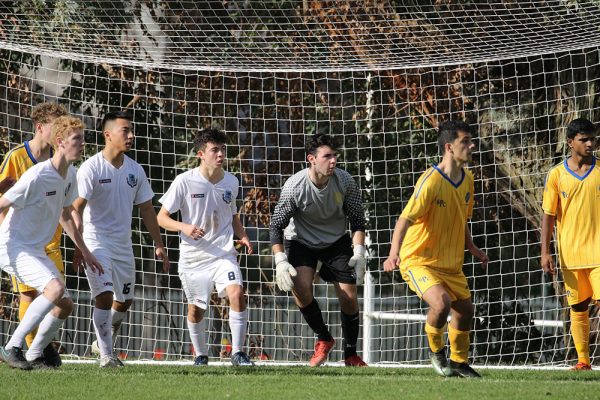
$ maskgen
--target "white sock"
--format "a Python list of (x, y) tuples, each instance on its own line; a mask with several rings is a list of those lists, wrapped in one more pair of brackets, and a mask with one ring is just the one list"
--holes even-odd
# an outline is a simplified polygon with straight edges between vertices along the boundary
[(111, 327), (111, 310), (106, 310), (94, 308), (92, 316), (99, 349), (101, 357), (113, 355), (112, 330)]
[(240, 351), (242, 351), (245, 340), (247, 325), (248, 314), (248, 310), (237, 312), (230, 309), (229, 312), (229, 323), (232, 336), (232, 350), (231, 354), (233, 355)]
[(50, 342), (54, 337), (65, 320), (57, 318), (48, 312), (39, 325), (38, 331), (31, 346), (26, 354), (26, 358), (29, 362), (42, 356), (43, 350)]
[(6, 344), (5, 348), (10, 349), (14, 347), (22, 348), (26, 335), (38, 326), (51, 309), (54, 307), (54, 304), (43, 295), (39, 295), (30, 305), (21, 321), (18, 325), (11, 338)]
[(208, 348), (206, 338), (206, 320), (204, 319), (197, 323), (194, 323), (187, 319), (187, 323), (190, 336), (194, 349), (195, 357), (202, 355), (207, 356), (208, 354)]
[(115, 310), (111, 308), (112, 330), (112, 335), (115, 339), (116, 337), (119, 329), (124, 318), (126, 314), (126, 312), (122, 312)]

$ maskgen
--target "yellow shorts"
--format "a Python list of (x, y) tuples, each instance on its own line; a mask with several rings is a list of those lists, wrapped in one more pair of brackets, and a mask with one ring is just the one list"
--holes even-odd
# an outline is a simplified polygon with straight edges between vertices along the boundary
[(574, 305), (580, 303), (589, 298), (596, 300), (600, 299), (600, 268), (596, 267), (597, 268), (591, 268), (570, 270), (563, 268), (562, 271), (567, 299), (569, 305)]
[(401, 273), (402, 277), (408, 284), (410, 288), (421, 298), (426, 291), (431, 287), (437, 285), (443, 285), (450, 296), (452, 301), (468, 299), (472, 296), (465, 276), (463, 272), (455, 273), (446, 273), (438, 269), (426, 266), (412, 266), (407, 268), (401, 268)]
[[(20, 293), (32, 291), (37, 291), (36, 289), (29, 286), (21, 282), (13, 275), (11, 277), (12, 281), (13, 293)], [(58, 270), (64, 278), (64, 266), (61, 251), (55, 251), (47, 255), (53, 262)]]

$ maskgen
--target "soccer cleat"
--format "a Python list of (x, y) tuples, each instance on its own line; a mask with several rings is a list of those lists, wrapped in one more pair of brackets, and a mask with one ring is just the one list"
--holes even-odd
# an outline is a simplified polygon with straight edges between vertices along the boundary
[(22, 349), (17, 347), (14, 347), (10, 349), (0, 348), (0, 357), (12, 368), (20, 369), (25, 370), (31, 370), (32, 368), (31, 364), (26, 360), (23, 354)]
[(100, 368), (120, 368), (124, 367), (124, 365), (117, 357), (113, 356), (102, 356), (100, 360)]
[(51, 342), (44, 349), (42, 358), (45, 365), (49, 367), (56, 368), (62, 366), (62, 361), (60, 356), (58, 352), (55, 348)]
[(365, 367), (369, 366), (361, 359), (361, 357), (356, 354), (355, 354), (345, 358), (345, 366), (354, 367)]
[(47, 364), (45, 359), (43, 358), (45, 357), (39, 357), (35, 359), (28, 362), (31, 365), (32, 369), (51, 369), (56, 368)]
[(591, 364), (586, 363), (582, 362), (578, 362), (577, 364), (570, 368), (570, 370), (575, 371), (588, 371), (592, 370), (592, 368)]
[(446, 354), (446, 352), (443, 348), (442, 350), (436, 353), (432, 352), (430, 358), (432, 366), (435, 372), (439, 375), (443, 377), (451, 377), (457, 375), (449, 368), (448, 361)]
[(94, 340), (91, 345), (90, 348), (90, 353), (95, 356), (99, 357), (101, 355), (97, 340)]
[(467, 378), (481, 378), (481, 375), (478, 373), (470, 366), (466, 363), (458, 363), (450, 360), (448, 366), (452, 370), (456, 376)]
[(330, 352), (335, 344), (335, 339), (330, 340), (332, 341), (318, 340), (315, 345), (315, 350), (313, 355), (309, 363), (310, 367), (316, 367), (321, 365), (327, 360), (329, 352)]
[(255, 366), (255, 365), (250, 359), (248, 355), (242, 351), (240, 351), (232, 355), (231, 359), (231, 363), (235, 366)]
[(195, 366), (207, 366), (208, 364), (208, 356), (204, 355), (200, 355), (195, 358), (194, 363)]

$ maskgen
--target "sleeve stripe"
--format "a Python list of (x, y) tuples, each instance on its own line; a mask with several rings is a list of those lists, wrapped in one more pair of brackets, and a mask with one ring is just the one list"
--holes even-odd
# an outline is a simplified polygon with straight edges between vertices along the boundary
[(24, 147), (24, 145), (22, 144), (12, 149), (6, 154), (3, 162), (1, 166), (0, 167), (0, 175), (4, 170), (4, 169), (8, 163), (9, 160), (13, 153), (18, 150)]

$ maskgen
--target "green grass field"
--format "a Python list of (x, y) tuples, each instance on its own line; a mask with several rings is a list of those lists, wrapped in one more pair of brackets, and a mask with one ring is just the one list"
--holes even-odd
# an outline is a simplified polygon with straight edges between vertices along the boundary
[(436, 377), (430, 368), (372, 368), (354, 369), (339, 367), (322, 367), (314, 370), (304, 367), (270, 367), (260, 366), (253, 369), (237, 369), (230, 367), (211, 367), (201, 368), (176, 366), (130, 365), (120, 370), (101, 370), (94, 364), (67, 364), (57, 371), (18, 371), (10, 369), (4, 364), (0, 364), (0, 400), (13, 399), (168, 399), (190, 398), (207, 399), (368, 399), (419, 399), (423, 400), (442, 399), (578, 399), (600, 399), (600, 372), (541, 371), (481, 369), (483, 379), (475, 380)]

